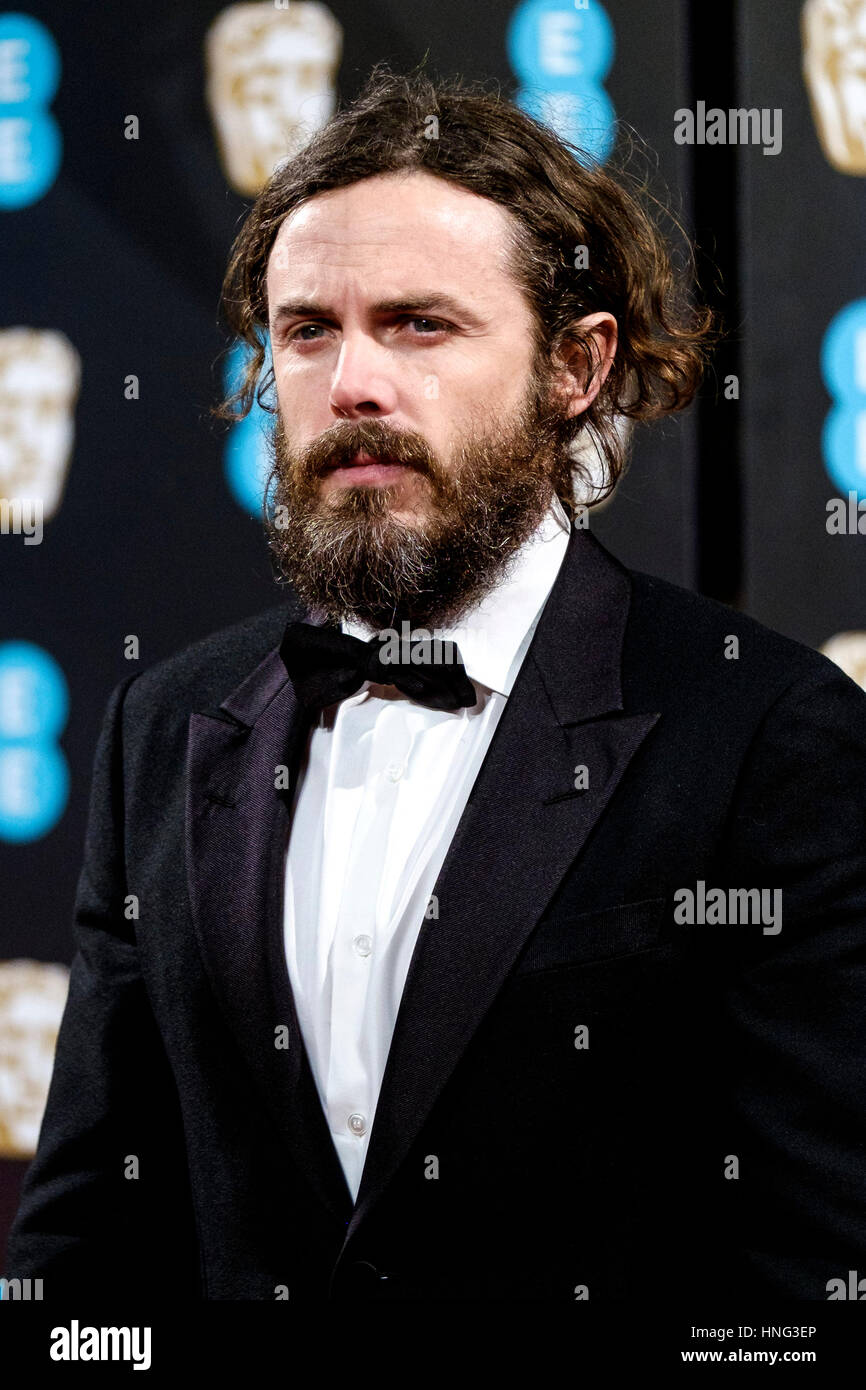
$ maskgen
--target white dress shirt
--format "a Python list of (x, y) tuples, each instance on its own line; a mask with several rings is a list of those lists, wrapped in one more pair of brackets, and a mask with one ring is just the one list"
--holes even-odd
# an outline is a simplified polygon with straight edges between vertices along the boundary
[[(393, 687), (366, 682), (356, 694), (324, 709), (311, 731), (295, 794), (285, 867), (284, 940), (287, 966), (302, 1033), (325, 1116), (352, 1195), (356, 1199), (394, 1026), (413, 951), (425, 915), (437, 915), (431, 896), (448, 848), (563, 559), (569, 538), (568, 519), (556, 498), (541, 525), (512, 558), (506, 578), (455, 628), (435, 628), (435, 634), (455, 641), (478, 698), (475, 706), (452, 712), (425, 708)], [(363, 639), (374, 630), (344, 621), (342, 630)]]

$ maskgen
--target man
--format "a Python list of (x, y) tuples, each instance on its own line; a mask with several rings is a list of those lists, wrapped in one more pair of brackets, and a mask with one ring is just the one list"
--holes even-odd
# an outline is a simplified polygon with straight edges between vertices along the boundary
[(123, 682), (112, 693), (97, 754), (85, 860), (75, 909), (76, 953), (45, 1120), (10, 1243), (11, 1275), (43, 1277), (46, 1300), (83, 1288), (188, 1299), (680, 1299), (688, 1292), (820, 1301), (866, 1261), (863, 1062), (866, 1051), (866, 696), (828, 660), (733, 611), (622, 566), (593, 538), (575, 501), (591, 439), (612, 487), (624, 462), (618, 419), (647, 419), (684, 406), (696, 390), (711, 324), (680, 295), (661, 238), (631, 192), (508, 104), (468, 88), (377, 73), (360, 98), (271, 177), (238, 237), (224, 291), (229, 323), (252, 349), (246, 382), (224, 411), (249, 409), (270, 343), (276, 403), (269, 533), (285, 602)]

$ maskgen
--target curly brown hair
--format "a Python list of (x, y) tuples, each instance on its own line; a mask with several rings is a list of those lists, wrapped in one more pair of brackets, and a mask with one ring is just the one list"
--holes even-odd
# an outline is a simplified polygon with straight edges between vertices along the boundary
[[(295, 208), (316, 195), (380, 174), (421, 169), (500, 204), (511, 214), (511, 271), (533, 310), (536, 354), (549, 363), (566, 338), (584, 356), (587, 386), (599, 363), (593, 340), (575, 322), (600, 309), (613, 313), (618, 325), (618, 349), (608, 375), (591, 407), (563, 425), (564, 460), (556, 478), (556, 491), (570, 517), (575, 514), (574, 485), (578, 478), (592, 487), (590, 467), (573, 456), (573, 447), (586, 429), (603, 464), (603, 483), (594, 487), (597, 502), (612, 492), (625, 466), (628, 444), (617, 417), (643, 422), (687, 407), (699, 387), (710, 347), (718, 337), (714, 312), (693, 300), (694, 256), (679, 223), (624, 166), (613, 172), (481, 83), (431, 77), (421, 72), (398, 76), (382, 62), (375, 67), (356, 100), (336, 113), (300, 152), (278, 164), (250, 210), (234, 244), (223, 285), (221, 307), (229, 328), (250, 350), (240, 383), (211, 413), (233, 422), (246, 416), (256, 399), (267, 410), (275, 409), (263, 398), (273, 382), (272, 367), (260, 382), (267, 352), (268, 324), (266, 277), (269, 255), (281, 223)], [(686, 248), (686, 265), (677, 271), (665, 237), (644, 205), (645, 199), (674, 222)], [(576, 268), (578, 248), (585, 248), (586, 269)]]

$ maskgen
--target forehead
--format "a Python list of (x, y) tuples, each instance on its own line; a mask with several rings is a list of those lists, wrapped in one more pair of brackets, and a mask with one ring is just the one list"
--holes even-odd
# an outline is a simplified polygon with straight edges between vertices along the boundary
[(453, 279), (469, 276), (478, 285), (499, 283), (508, 273), (509, 232), (513, 224), (510, 214), (497, 203), (421, 170), (406, 173), (379, 175), (313, 197), (286, 217), (275, 239), (269, 259), (268, 280), (292, 278), (306, 270), (382, 272), (398, 270), (417, 276), (418, 271), (448, 271)]

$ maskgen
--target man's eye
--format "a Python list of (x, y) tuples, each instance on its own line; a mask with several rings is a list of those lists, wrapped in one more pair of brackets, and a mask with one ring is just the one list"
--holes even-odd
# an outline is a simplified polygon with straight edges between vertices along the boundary
[[(314, 323), (306, 323), (298, 326), (290, 332), (288, 336), (289, 340), (298, 338), (300, 334), (305, 333), (310, 330), (322, 329), (322, 325)], [(305, 337), (301, 341), (314, 341), (316, 340)]]
[[(451, 325), (442, 321), (422, 316), (411, 316), (406, 321), (410, 323), (431, 325), (433, 333), (444, 331), (451, 331)], [(421, 333), (414, 336), (429, 336), (429, 333)]]

